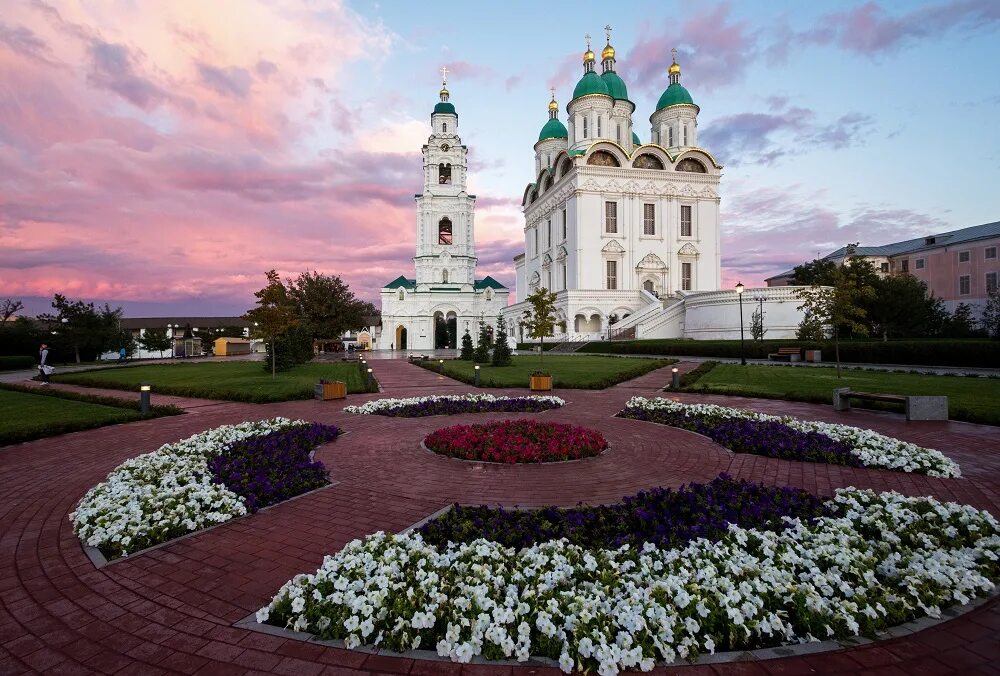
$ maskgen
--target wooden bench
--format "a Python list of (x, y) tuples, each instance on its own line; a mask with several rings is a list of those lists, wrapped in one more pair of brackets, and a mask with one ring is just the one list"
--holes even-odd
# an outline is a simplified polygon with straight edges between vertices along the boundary
[(768, 359), (770, 360), (796, 362), (801, 361), (801, 348), (795, 347), (780, 347), (776, 353), (768, 354)]
[(833, 391), (833, 407), (839, 411), (850, 411), (850, 399), (890, 403), (903, 404), (907, 420), (948, 420), (948, 396), (901, 395), (882, 393), (871, 393), (851, 391), (850, 388), (838, 388)]

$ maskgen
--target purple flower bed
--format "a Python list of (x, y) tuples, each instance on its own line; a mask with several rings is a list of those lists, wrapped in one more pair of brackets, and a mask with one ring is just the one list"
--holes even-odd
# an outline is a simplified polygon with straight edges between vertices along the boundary
[(311, 460), (310, 452), (319, 445), (335, 439), (340, 431), (336, 426), (314, 423), (263, 436), (253, 437), (231, 444), (218, 456), (207, 463), (214, 479), (245, 499), (248, 510), (253, 512), (329, 483), (329, 472), (321, 462)]
[(616, 548), (626, 544), (638, 547), (648, 542), (663, 548), (675, 547), (700, 537), (717, 540), (725, 533), (730, 523), (763, 530), (780, 530), (785, 527), (784, 516), (810, 519), (829, 514), (823, 500), (803, 490), (789, 487), (772, 487), (733, 478), (724, 473), (707, 484), (692, 483), (677, 490), (658, 488), (631, 496), (614, 505), (565, 509), (553, 507), (529, 511), (510, 510), (499, 508), (454, 506), (449, 512), (421, 526), (420, 531), (426, 542), (439, 546), (452, 542), (470, 542), (478, 538), (493, 540), (509, 547), (522, 548), (541, 542), (564, 538), (573, 544), (589, 548)]
[(627, 407), (618, 415), (622, 417), (653, 422), (685, 429), (705, 435), (720, 445), (735, 452), (792, 460), (863, 467), (863, 462), (853, 453), (850, 445), (817, 432), (805, 432), (793, 429), (777, 421), (763, 421), (722, 417), (658, 410), (648, 410), (637, 407)]
[(391, 409), (377, 411), (378, 415), (397, 417), (418, 417), (467, 413), (500, 412), (541, 412), (555, 408), (559, 408), (560, 404), (529, 397), (512, 397), (507, 399), (495, 400), (450, 400), (444, 399), (428, 400)]

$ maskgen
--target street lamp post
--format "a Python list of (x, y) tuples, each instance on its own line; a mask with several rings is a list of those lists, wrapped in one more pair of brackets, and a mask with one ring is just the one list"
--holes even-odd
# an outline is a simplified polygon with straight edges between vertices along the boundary
[(742, 296), (745, 288), (741, 281), (736, 284), (736, 291), (739, 299), (740, 321), (741, 347), (741, 365), (746, 366), (744, 334), (744, 325), (742, 301)]

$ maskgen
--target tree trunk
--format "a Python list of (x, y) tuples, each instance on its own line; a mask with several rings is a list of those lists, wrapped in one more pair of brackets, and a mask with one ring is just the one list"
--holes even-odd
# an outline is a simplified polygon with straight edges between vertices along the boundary
[(77, 344), (74, 344), (75, 362), (80, 365), (81, 361), (79, 347)]
[(272, 350), (271, 354), (272, 358), (272, 380), (276, 379), (276, 352), (275, 341), (273, 338), (271, 342)]
[(841, 376), (840, 371), (839, 339), (839, 330), (835, 327), (834, 333), (835, 343), (835, 350), (836, 372), (838, 380)]
[(540, 371), (543, 367), (544, 344), (544, 334), (540, 338), (540, 350), (539, 354), (540, 358)]

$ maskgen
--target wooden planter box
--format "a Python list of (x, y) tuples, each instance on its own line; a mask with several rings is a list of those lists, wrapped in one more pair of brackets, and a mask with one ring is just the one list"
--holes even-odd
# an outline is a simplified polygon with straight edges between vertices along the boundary
[(346, 383), (338, 381), (327, 383), (316, 383), (314, 391), (314, 395), (316, 399), (321, 400), (342, 399), (346, 398)]
[(530, 391), (552, 391), (552, 375), (544, 376), (538, 376), (532, 375), (530, 378)]

